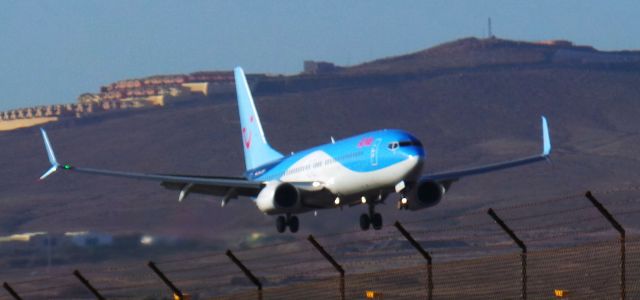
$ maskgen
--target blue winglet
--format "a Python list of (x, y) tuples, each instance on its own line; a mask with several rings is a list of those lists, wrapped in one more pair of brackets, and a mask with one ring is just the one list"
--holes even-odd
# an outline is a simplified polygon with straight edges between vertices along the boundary
[(51, 167), (40, 177), (40, 181), (57, 171), (58, 167), (60, 166), (56, 159), (55, 154), (52, 147), (47, 134), (44, 128), (40, 128), (43, 138), (48, 157)]
[(545, 116), (541, 116), (542, 120), (543, 142), (543, 150), (542, 154), (543, 156), (547, 156), (550, 154), (551, 150), (551, 145), (548, 127), (547, 120)]

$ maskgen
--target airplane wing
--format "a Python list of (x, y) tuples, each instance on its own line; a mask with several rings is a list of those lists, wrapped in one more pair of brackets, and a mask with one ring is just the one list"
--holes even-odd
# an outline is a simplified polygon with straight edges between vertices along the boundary
[(39, 178), (42, 180), (59, 170), (108, 176), (129, 178), (162, 182), (160, 183), (168, 189), (181, 190), (179, 200), (181, 201), (190, 193), (199, 193), (224, 196), (223, 204), (229, 199), (240, 195), (245, 196), (256, 196), (264, 186), (262, 182), (256, 182), (250, 181), (244, 178), (228, 177), (217, 177), (203, 176), (142, 173), (106, 170), (91, 168), (79, 167), (68, 164), (59, 164), (56, 157), (47, 134), (45, 130), (41, 128), (46, 150), (51, 167)]
[(453, 182), (463, 177), (481, 174), (500, 170), (515, 167), (540, 161), (547, 160), (551, 151), (551, 146), (546, 117), (542, 116), (542, 132), (543, 148), (542, 153), (535, 155), (508, 161), (491, 164), (469, 168), (423, 175), (421, 180), (442, 182)]

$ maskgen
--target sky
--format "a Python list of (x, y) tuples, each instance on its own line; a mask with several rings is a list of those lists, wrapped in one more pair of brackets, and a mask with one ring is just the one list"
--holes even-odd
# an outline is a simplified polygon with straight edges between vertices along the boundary
[(80, 93), (97, 92), (101, 86), (118, 80), (162, 74), (176, 74), (207, 70), (228, 70), (241, 65), (247, 73), (260, 72), (282, 74), (292, 74), (301, 72), (304, 60), (320, 60), (333, 62), (339, 65), (352, 65), (383, 57), (406, 54), (465, 37), (487, 37), (487, 19), (492, 18), (494, 34), (500, 38), (523, 40), (566, 39), (582, 45), (591, 45), (602, 50), (625, 50), (640, 49), (640, 1), (550, 0), (523, 1), (491, 0), (352, 1), (342, 0), (217, 1), (113, 0), (108, 1), (76, 0), (31, 1), (27, 0), (0, 0), (0, 111), (29, 106), (75, 102)]

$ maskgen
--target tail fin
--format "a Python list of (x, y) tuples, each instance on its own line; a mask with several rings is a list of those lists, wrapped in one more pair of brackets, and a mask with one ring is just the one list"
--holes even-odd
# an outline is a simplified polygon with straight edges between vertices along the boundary
[(272, 148), (268, 143), (264, 134), (260, 121), (243, 69), (237, 66), (234, 71), (238, 105), (241, 125), (246, 170), (250, 170), (256, 168), (264, 164), (278, 159), (284, 156)]

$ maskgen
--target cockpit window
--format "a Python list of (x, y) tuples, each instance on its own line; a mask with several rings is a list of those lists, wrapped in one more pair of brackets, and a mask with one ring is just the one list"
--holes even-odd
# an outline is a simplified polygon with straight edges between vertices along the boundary
[(400, 147), (416, 146), (421, 147), (422, 147), (422, 145), (419, 141), (415, 140), (409, 140), (405, 141), (401, 141), (398, 143)]
[(422, 144), (417, 140), (405, 140), (403, 141), (397, 141), (391, 142), (388, 144), (388, 148), (391, 150), (395, 150), (400, 147), (407, 147), (411, 146), (422, 147)]

